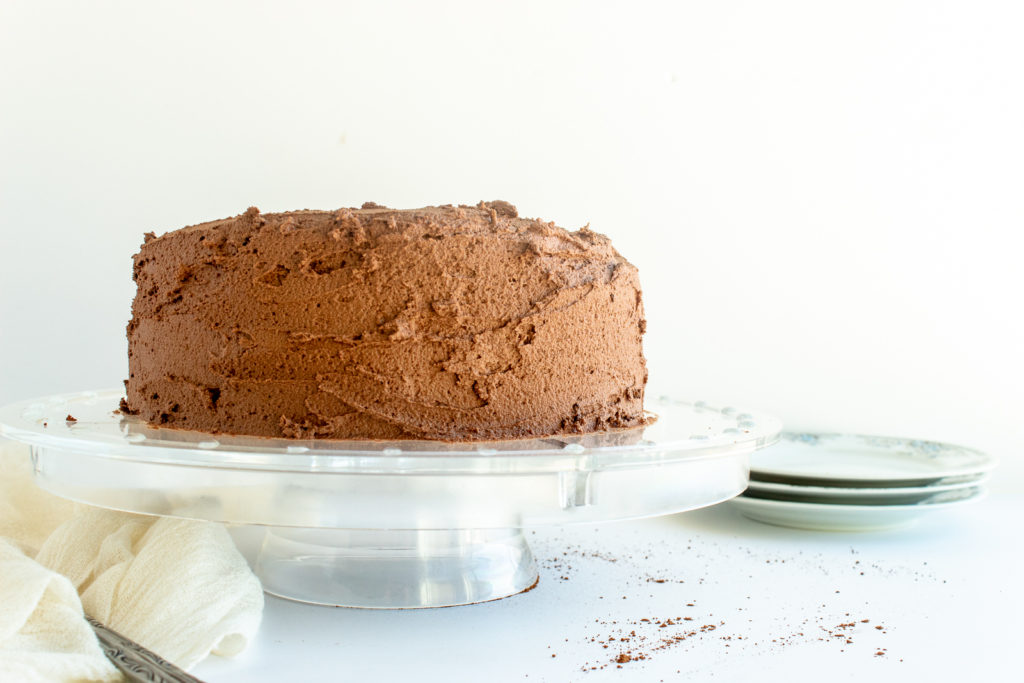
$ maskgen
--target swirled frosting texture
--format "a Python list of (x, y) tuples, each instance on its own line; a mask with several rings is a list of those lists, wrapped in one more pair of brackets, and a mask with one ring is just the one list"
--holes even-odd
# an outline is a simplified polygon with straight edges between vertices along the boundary
[(519, 218), (512, 204), (495, 202), (396, 211), (369, 203), (358, 209), (261, 214), (255, 207), (236, 217), (192, 226), (156, 237), (150, 233), (133, 261), (137, 291), (128, 328), (129, 372), (125, 409), (156, 425), (208, 432), (296, 438), (492, 440), (587, 432), (642, 425), (646, 370), (640, 341), (645, 327), (637, 269), (618, 254), (607, 238), (586, 228), (571, 233), (550, 223)]

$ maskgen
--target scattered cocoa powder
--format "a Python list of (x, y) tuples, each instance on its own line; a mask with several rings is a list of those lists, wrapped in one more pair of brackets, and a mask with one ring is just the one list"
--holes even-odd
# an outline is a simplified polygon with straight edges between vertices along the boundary
[[(612, 667), (617, 669), (642, 667), (652, 658), (671, 649), (716, 646), (720, 655), (725, 656), (734, 651), (760, 652), (812, 642), (836, 643), (842, 653), (859, 638), (887, 633), (886, 627), (867, 618), (855, 618), (849, 613), (836, 620), (827, 603), (820, 603), (820, 613), (794, 623), (792, 619), (780, 619), (777, 632), (770, 637), (752, 635), (749, 624), (753, 619), (735, 618), (727, 621), (697, 608), (698, 599), (684, 603), (690, 614), (647, 615), (621, 620), (595, 618), (583, 640), (602, 653), (595, 660), (583, 662), (581, 671), (597, 671)], [(647, 553), (618, 555), (569, 544), (556, 545), (557, 550), (547, 558), (537, 558), (543, 570), (553, 572), (561, 582), (587, 577), (593, 566), (587, 563), (594, 560), (619, 566), (628, 573), (622, 579), (622, 588), (629, 588), (621, 599), (644, 597), (638, 593), (646, 586), (652, 599), (658, 591), (667, 591), (666, 596), (678, 596), (678, 584), (702, 585), (706, 580), (690, 564), (686, 565), (686, 579), (648, 573), (650, 561), (661, 552), (673, 554), (652, 545)], [(817, 569), (822, 576), (831, 576), (837, 569), (830, 564), (827, 570), (823, 555), (799, 552), (793, 557), (756, 557), (751, 549), (731, 546), (729, 552), (746, 553), (762, 565), (798, 566), (794, 571)], [(887, 567), (877, 564), (864, 564), (856, 558), (851, 565), (852, 575), (863, 576), (865, 570), (879, 576), (912, 573), (914, 580), (935, 579), (934, 575), (925, 574), (908, 568)], [(875, 657), (886, 656), (887, 650), (876, 645), (871, 651)], [(702, 551), (691, 540), (685, 549), (691, 554)], [(703, 549), (705, 554), (718, 545), (710, 540)], [(591, 599), (602, 600), (612, 596), (592, 595)], [(839, 596), (842, 591), (832, 588), (827, 593)], [(736, 607), (738, 618), (743, 616), (744, 607)], [(714, 576), (707, 576), (710, 582), (715, 583)]]

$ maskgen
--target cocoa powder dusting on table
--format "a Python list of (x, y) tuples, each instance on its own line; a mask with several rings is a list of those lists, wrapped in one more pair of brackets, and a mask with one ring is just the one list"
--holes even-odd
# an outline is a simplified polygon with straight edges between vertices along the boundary
[[(782, 617), (773, 627), (777, 632), (768, 635), (759, 630), (753, 619), (745, 618), (744, 607), (736, 607), (736, 617), (727, 621), (697, 607), (700, 599), (674, 603), (685, 605), (685, 613), (640, 616), (627, 619), (594, 619), (582, 641), (598, 648), (600, 656), (581, 665), (582, 672), (603, 670), (612, 667), (618, 669), (640, 667), (661, 653), (677, 648), (714, 647), (722, 656), (734, 651), (760, 652), (771, 651), (809, 642), (836, 643), (841, 653), (857, 639), (871, 634), (872, 639), (887, 632), (886, 627), (868, 618), (855, 618), (848, 612), (838, 621), (825, 603), (821, 604), (817, 614), (811, 614), (802, 620)], [(595, 560), (623, 567), (629, 572), (622, 587), (635, 590), (622, 598), (641, 598), (640, 590), (656, 591), (647, 597), (657, 599), (655, 593), (665, 591), (663, 605), (678, 599), (679, 584), (704, 585), (704, 578), (688, 570), (686, 579), (663, 575), (653, 576), (646, 571), (655, 551), (638, 557), (627, 555), (616, 556), (604, 550), (599, 552), (583, 547), (562, 545), (554, 555), (540, 562), (542, 568), (555, 573), (560, 581), (570, 581), (581, 572), (586, 572), (586, 564)], [(885, 657), (888, 649), (876, 646), (869, 651), (874, 657)], [(772, 558), (764, 561), (768, 565), (786, 565), (787, 559)], [(871, 565), (879, 573), (893, 573), (892, 569)], [(858, 559), (851, 568), (859, 575), (860, 563)], [(788, 564), (796, 564), (800, 558), (793, 557)], [(750, 549), (740, 549), (749, 554), (754, 554)], [(829, 590), (834, 595), (841, 591)], [(605, 597), (594, 595), (595, 600)], [(694, 551), (692, 545), (685, 550)]]

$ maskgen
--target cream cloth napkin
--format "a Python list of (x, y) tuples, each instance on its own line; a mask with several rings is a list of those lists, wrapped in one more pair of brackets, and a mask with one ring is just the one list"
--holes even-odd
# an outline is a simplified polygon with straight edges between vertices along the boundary
[(102, 653), (93, 632), (83, 618), (83, 611), (182, 668), (189, 668), (211, 653), (231, 657), (244, 649), (257, 630), (262, 615), (263, 595), (260, 584), (222, 526), (211, 523), (119, 513), (69, 502), (40, 490), (32, 481), (28, 449), (18, 444), (0, 442), (0, 682), (116, 681), (122, 678)]

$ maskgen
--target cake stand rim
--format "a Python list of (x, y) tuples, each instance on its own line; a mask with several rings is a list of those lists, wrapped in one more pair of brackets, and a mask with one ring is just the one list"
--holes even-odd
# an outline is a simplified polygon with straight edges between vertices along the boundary
[[(296, 472), (404, 474), (412, 473), (477, 474), (516, 474), (647, 466), (677, 461), (724, 457), (769, 446), (779, 441), (783, 426), (778, 418), (762, 412), (742, 412), (732, 407), (716, 408), (701, 401), (691, 402), (660, 395), (649, 402), (665, 409), (687, 409), (692, 414), (733, 419), (744, 428), (728, 428), (714, 438), (691, 435), (660, 442), (641, 439), (639, 443), (612, 445), (580, 445), (583, 440), (649, 429), (652, 425), (609, 433), (563, 434), (524, 440), (460, 442), (430, 441), (393, 441), (389, 442), (273, 439), (151, 428), (136, 417), (122, 416), (115, 418), (150, 432), (162, 432), (188, 440), (174, 441), (146, 438), (140, 431), (137, 442), (125, 434), (91, 435), (74, 434), (77, 422), (62, 424), (66, 432), (49, 431), (43, 416), (33, 421), (24, 414), (34, 408), (74, 408), (74, 400), (97, 402), (122, 398), (120, 389), (63, 393), (14, 402), (0, 407), (0, 436), (32, 446), (78, 451), (93, 457), (194, 468), (278, 472)], [(559, 441), (560, 447), (514, 449), (504, 446)], [(236, 443), (244, 440), (272, 442), (266, 450)], [(355, 448), (330, 449), (329, 444), (359, 445)], [(409, 449), (416, 446), (430, 445), (431, 450)], [(111, 422), (115, 411), (106, 411)], [(64, 423), (63, 417), (47, 420)]]

